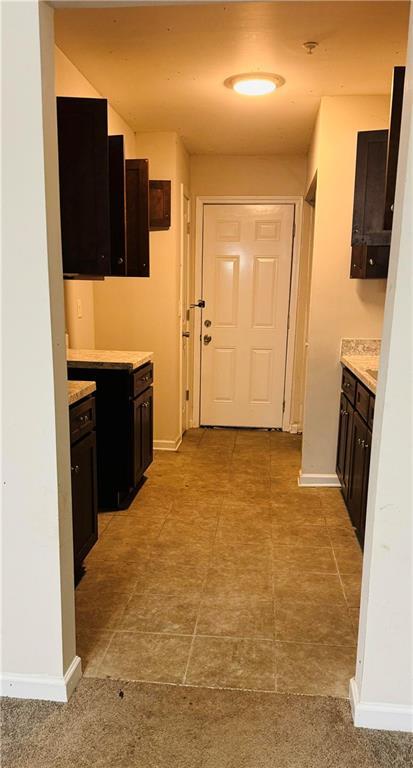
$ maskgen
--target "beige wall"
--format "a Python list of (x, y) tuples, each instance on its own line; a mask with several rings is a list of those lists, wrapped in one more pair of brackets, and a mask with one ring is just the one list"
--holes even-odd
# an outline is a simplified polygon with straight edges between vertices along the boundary
[[(190, 160), (191, 172), (192, 218), (195, 218), (195, 203), (198, 196), (230, 195), (237, 196), (303, 196), (306, 188), (307, 161), (305, 156), (216, 156), (206, 155), (204, 156), (192, 156)], [(309, 222), (310, 222), (308, 206), (304, 206), (302, 228), (302, 240), (300, 254), (296, 334), (290, 423), (300, 430), (302, 427), (304, 367), (305, 360), (304, 349), (306, 318), (308, 302)], [(192, 273), (192, 287), (195, 279)], [(193, 237), (193, 252), (195, 246)]]
[[(93, 281), (81, 281), (65, 280), (65, 306), (66, 328), (69, 338), (70, 347), (78, 348), (95, 348), (94, 302)], [(55, 81), (56, 95), (89, 98), (98, 98), (102, 96), (71, 62), (56, 45), (55, 50)], [(125, 142), (125, 153), (127, 157), (134, 157), (135, 147), (135, 134), (128, 125), (109, 104), (108, 109), (108, 128), (109, 134), (123, 134)]]
[(181, 182), (187, 189), (189, 184), (189, 167), (187, 155), (181, 141), (175, 133), (149, 133), (136, 135), (136, 157), (149, 158), (150, 177), (154, 179), (170, 179), (172, 183), (171, 228), (166, 231), (150, 232), (150, 278), (109, 278), (94, 284), (96, 346), (101, 348), (150, 350), (154, 352), (155, 368), (155, 446), (169, 448), (175, 447), (180, 436), (180, 356), (181, 334), (179, 311), (180, 287), (180, 261), (181, 215), (180, 210)]
[(219, 195), (303, 195), (306, 177), (306, 156), (290, 156), (286, 155), (268, 156), (253, 156), (195, 155), (190, 158), (191, 178), (191, 195), (196, 196)]
[(357, 96), (352, 97), (323, 97), (309, 156), (308, 185), (317, 169), (317, 197), (315, 213), (313, 258), (309, 324), (309, 345), (304, 422), (302, 469), (304, 475), (335, 475), (335, 465), (341, 369), (339, 363), (340, 342), (342, 337), (381, 337), (386, 285), (384, 280), (349, 280), (351, 250), (350, 245), (351, 236), (357, 131), (386, 128), (388, 124), (389, 98), (384, 96)]

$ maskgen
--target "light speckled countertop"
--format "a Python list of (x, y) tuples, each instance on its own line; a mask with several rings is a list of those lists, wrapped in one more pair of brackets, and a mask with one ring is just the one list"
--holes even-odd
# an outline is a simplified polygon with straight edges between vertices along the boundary
[(77, 381), (73, 380), (71, 381), (67, 381), (68, 401), (69, 406), (77, 402), (83, 398), (86, 397), (96, 391), (96, 383), (92, 381)]
[(377, 339), (342, 339), (340, 362), (352, 372), (372, 393), (376, 394), (377, 380), (377, 374), (379, 369), (381, 341)]
[(154, 353), (146, 351), (130, 351), (87, 349), (67, 349), (67, 355), (68, 367), (73, 368), (80, 367), (87, 368), (122, 369), (133, 370), (152, 360)]

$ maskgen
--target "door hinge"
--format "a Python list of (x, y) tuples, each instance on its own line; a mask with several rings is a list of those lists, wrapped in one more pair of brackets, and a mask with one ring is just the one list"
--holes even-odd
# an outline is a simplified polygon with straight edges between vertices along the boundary
[(187, 401), (189, 401), (189, 397), (190, 393), (188, 389), (187, 388), (185, 395), (186, 402)]
[(282, 409), (283, 415), (285, 411), (285, 409), (286, 401), (284, 400), (283, 399)]
[(294, 220), (293, 225), (293, 229), (292, 234), (294, 240), (296, 233), (296, 223)]
[(190, 222), (187, 222), (186, 229), (186, 233), (189, 235), (191, 232), (191, 227)]
[(189, 321), (190, 319), (190, 311), (188, 308), (186, 311), (186, 321)]

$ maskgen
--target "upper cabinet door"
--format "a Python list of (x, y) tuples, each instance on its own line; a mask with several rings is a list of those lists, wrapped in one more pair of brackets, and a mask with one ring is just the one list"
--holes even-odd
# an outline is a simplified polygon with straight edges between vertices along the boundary
[(384, 130), (358, 132), (357, 141), (356, 168), (355, 182), (353, 216), (352, 245), (379, 245), (384, 244), (383, 222), (388, 131)]
[(111, 251), (112, 275), (136, 277), (149, 276), (149, 225), (148, 160), (124, 160), (124, 137), (120, 135), (109, 136), (110, 215), (111, 231)]
[(393, 214), (393, 209), (395, 194), (400, 136), (405, 76), (405, 67), (395, 67), (393, 77), (389, 138), (388, 147), (386, 175), (385, 203), (384, 216), (384, 229), (392, 230)]
[(111, 275), (110, 252), (109, 184), (107, 118), (107, 101), (103, 99), (94, 99), (57, 97), (57, 108), (61, 225), (63, 270), (66, 275), (93, 276)]
[(126, 232), (127, 276), (149, 277), (149, 180), (148, 159), (134, 159), (125, 161), (126, 187)]
[(125, 218), (125, 172), (124, 149), (124, 139), (123, 135), (114, 135), (109, 137), (109, 172), (110, 206), (111, 250), (111, 263), (112, 275), (123, 276), (127, 275), (126, 241), (125, 232), (126, 221)]

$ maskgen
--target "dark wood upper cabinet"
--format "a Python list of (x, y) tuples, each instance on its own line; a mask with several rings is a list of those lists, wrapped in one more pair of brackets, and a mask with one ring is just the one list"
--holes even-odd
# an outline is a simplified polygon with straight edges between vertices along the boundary
[(110, 217), (111, 231), (111, 251), (112, 275), (120, 276), (141, 277), (149, 276), (149, 223), (148, 160), (125, 160), (124, 153), (124, 135), (109, 136)]
[(123, 135), (109, 136), (109, 183), (110, 217), (111, 257), (111, 269), (112, 275), (123, 276), (127, 275), (126, 242), (125, 196), (125, 172), (124, 149), (124, 139)]
[(110, 245), (108, 144), (107, 123), (107, 100), (101, 99), (57, 97), (57, 118), (58, 142), (60, 198), (63, 271), (66, 276), (93, 277), (101, 277), (111, 274)]
[(126, 236), (127, 276), (148, 277), (150, 273), (149, 256), (149, 177), (148, 160), (144, 159), (125, 160), (126, 212)]
[(404, 67), (396, 67), (394, 73), (390, 122), (390, 130), (367, 131), (358, 133), (352, 235), (352, 252), (350, 277), (362, 279), (369, 278), (387, 278), (390, 249), (393, 209), (397, 169), (404, 83)]
[(399, 147), (404, 88), (405, 74), (405, 67), (394, 67), (393, 79), (389, 136), (387, 160), (386, 175), (385, 201), (384, 214), (384, 229), (392, 230), (393, 214), (393, 209), (395, 194)]
[(149, 185), (149, 198), (150, 220), (150, 230), (154, 231), (170, 229), (171, 224), (171, 180), (150, 180)]

